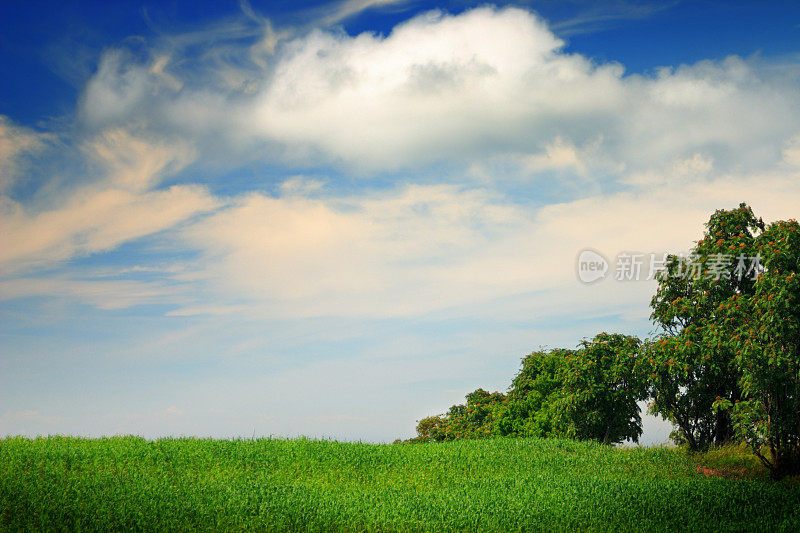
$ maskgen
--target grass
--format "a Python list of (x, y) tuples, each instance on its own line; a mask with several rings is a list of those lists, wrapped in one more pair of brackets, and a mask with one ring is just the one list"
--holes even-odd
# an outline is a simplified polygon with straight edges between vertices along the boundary
[[(719, 475), (728, 477), (758, 480), (768, 480), (770, 476), (769, 472), (763, 464), (750, 450), (746, 445), (730, 444), (693, 456), (698, 467), (710, 469)], [(762, 452), (769, 457), (769, 451), (765, 448)], [(797, 484), (797, 479), (788, 481)]]
[(36, 439), (12, 438), (0, 439), (0, 530), (119, 530), (178, 531), (194, 530), (315, 531), (403, 530), (418, 531), (492, 530), (512, 531), (593, 530), (597, 531), (758, 530), (800, 531), (800, 491), (792, 483), (704, 476), (696, 472), (698, 458), (669, 448), (614, 449), (596, 444), (561, 440), (507, 439), (424, 444), (377, 445), (304, 440), (235, 440), (169, 439), (149, 441), (133, 437), (98, 439), (53, 437)]

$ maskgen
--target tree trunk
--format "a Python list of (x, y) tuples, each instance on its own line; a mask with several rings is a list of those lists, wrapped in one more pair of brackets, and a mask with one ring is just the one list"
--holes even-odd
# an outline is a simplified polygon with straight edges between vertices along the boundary
[(609, 443), (611, 424), (612, 423), (608, 423), (606, 428), (605, 435), (603, 440), (603, 444), (608, 445)]

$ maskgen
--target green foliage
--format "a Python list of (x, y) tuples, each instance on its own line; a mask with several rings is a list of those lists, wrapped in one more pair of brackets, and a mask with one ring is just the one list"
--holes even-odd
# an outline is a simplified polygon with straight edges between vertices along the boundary
[[(665, 334), (647, 345), (645, 352), (651, 371), (652, 411), (661, 414), (678, 426), (677, 440), (686, 442), (691, 449), (702, 449), (737, 438), (747, 442), (776, 479), (800, 473), (800, 293), (800, 226), (795, 220), (775, 222), (767, 228), (744, 203), (738, 209), (717, 211), (710, 219), (704, 236), (691, 251), (699, 276), (684, 276), (685, 263), (671, 256), (652, 302), (652, 318), (665, 330)], [(761, 269), (745, 263), (745, 259), (754, 255), (760, 259)]]
[(637, 354), (641, 343), (638, 338), (619, 334), (602, 333), (590, 341), (583, 341), (581, 349), (577, 350), (574, 358), (569, 358), (563, 385), (564, 399), (562, 406), (564, 417), (569, 421), (567, 436), (580, 439), (594, 439), (606, 444), (618, 443), (628, 440), (637, 441), (642, 432), (639, 402), (647, 397), (647, 369)]
[(495, 427), (495, 410), (506, 401), (506, 396), (498, 392), (490, 393), (482, 389), (478, 389), (466, 396), (467, 402), (463, 404), (452, 406), (446, 415), (428, 417), (420, 420), (417, 426), (417, 437), (411, 441), (418, 442), (436, 442), (463, 439), (486, 438), (497, 434)]
[(715, 447), (701, 453), (693, 453), (689, 455), (693, 460), (698, 468), (706, 468), (721, 476), (739, 479), (753, 479), (768, 480), (770, 476), (768, 471), (757, 456), (753, 454), (751, 448), (743, 443), (729, 443), (723, 446)]
[(20, 438), (0, 439), (0, 531), (593, 531), (746, 531), (767, 528), (788, 531), (800, 530), (800, 492), (792, 484), (707, 477), (697, 474), (692, 457), (665, 448), (617, 449), (595, 443), (553, 439), (488, 439), (416, 445), (376, 445), (325, 441), (170, 439), (151, 441), (131, 437), (94, 440), (56, 437), (32, 440)]
[(535, 351), (523, 358), (521, 369), (512, 381), (508, 396), (510, 400), (498, 414), (498, 427), (501, 435), (531, 437), (566, 436), (568, 431), (567, 423), (563, 416), (561, 405), (565, 396), (563, 392), (565, 368), (570, 360), (576, 356), (576, 351), (567, 349), (554, 349), (549, 351), (543, 350)]
[(439, 415), (424, 418), (419, 421), (416, 427), (417, 437), (411, 440), (415, 442), (439, 442), (445, 440), (443, 428), (444, 428), (445, 419)]
[[(756, 243), (764, 265), (764, 271), (755, 282), (753, 294), (743, 297), (733, 296), (721, 306), (725, 319), (719, 331), (718, 342), (727, 344), (736, 354), (736, 362), (740, 370), (740, 382), (744, 400), (736, 403), (718, 401), (716, 405), (720, 411), (732, 413), (738, 434), (750, 445), (776, 478), (800, 473), (800, 226), (795, 220), (774, 222), (757, 238)], [(765, 445), (769, 450), (769, 458), (760, 452)]]
[(741, 397), (739, 383), (741, 374), (734, 360), (735, 353), (729, 344), (720, 340), (719, 329), (724, 319), (721, 305), (730, 299), (753, 294), (755, 285), (750, 258), (758, 253), (757, 236), (765, 226), (744, 203), (736, 209), (716, 211), (707, 223), (703, 238), (695, 244), (688, 259), (675, 256), (668, 257), (665, 270), (659, 277), (658, 289), (651, 302), (652, 318), (664, 331), (663, 335), (648, 344), (642, 352), (650, 365), (651, 411), (673, 422), (678, 427), (675, 438), (678, 442), (685, 442), (693, 451), (728, 442), (734, 436), (729, 413), (713, 409), (714, 402), (724, 399), (735, 404)]
[(637, 338), (616, 334), (601, 333), (591, 341), (584, 341), (577, 350), (560, 349), (534, 352), (523, 358), (521, 370), (512, 382), (508, 396), (479, 389), (468, 395), (466, 404), (453, 406), (446, 415), (425, 418), (418, 423), (416, 442), (442, 441), (497, 436), (542, 437), (566, 437), (583, 440), (597, 440), (607, 444), (618, 443), (628, 439), (636, 441), (641, 434), (641, 419), (637, 402), (646, 397), (646, 370), (636, 355), (640, 342)]

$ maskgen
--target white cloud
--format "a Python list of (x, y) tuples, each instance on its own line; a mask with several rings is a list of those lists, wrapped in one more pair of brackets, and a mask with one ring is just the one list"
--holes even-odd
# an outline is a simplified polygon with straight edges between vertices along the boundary
[[(483, 305), (494, 299), (541, 291), (560, 294), (561, 302), (548, 302), (547, 310), (565, 312), (589, 295), (598, 307), (615, 302), (647, 302), (652, 286), (643, 284), (624, 290), (610, 283), (598, 294), (576, 283), (574, 267), (577, 252), (590, 246), (613, 256), (621, 252), (659, 253), (685, 251), (702, 232), (702, 225), (715, 209), (749, 201), (759, 215), (768, 220), (793, 217), (800, 198), (797, 176), (774, 173), (755, 177), (735, 175), (683, 182), (681, 188), (666, 179), (654, 180), (646, 188), (586, 198), (532, 209), (484, 189), (449, 186), (407, 186), (388, 192), (358, 196), (308, 198), (298, 195), (275, 198), (253, 193), (231, 207), (192, 225), (183, 234), (185, 244), (204, 253), (190, 279), (209, 284), (218, 299), (244, 302), (263, 316), (405, 316), (468, 305)], [(708, 162), (700, 156), (681, 163), (692, 169), (707, 170)], [(544, 294), (542, 304), (552, 297)]]
[[(586, 177), (590, 169), (596, 171), (608, 166), (601, 153), (602, 143), (602, 136), (592, 142), (588, 143), (581, 147), (577, 147), (571, 142), (564, 139), (559, 135), (554, 140), (546, 145), (543, 152), (525, 155), (521, 157), (525, 170), (530, 173), (537, 174), (550, 171), (569, 172), (581, 177)], [(622, 167), (615, 170), (623, 170)]]
[(210, 197), (202, 186), (174, 186), (167, 189), (137, 194), (122, 190), (111, 189), (79, 191), (64, 204), (54, 209), (29, 215), (21, 205), (3, 198), (0, 217), (5, 230), (0, 239), (2, 270), (13, 271), (26, 266), (49, 264), (82, 255), (111, 250), (127, 241), (166, 229), (198, 213), (210, 210), (218, 205), (217, 201)]
[(195, 158), (192, 149), (184, 144), (160, 140), (150, 140), (136, 136), (123, 129), (114, 129), (106, 132), (84, 145), (83, 149), (87, 157), (99, 163), (104, 170), (103, 177), (105, 183), (130, 191), (145, 191), (158, 184), (164, 177), (181, 169)]
[[(196, 71), (176, 70), (166, 82), (163, 50), (142, 61), (121, 50), (108, 51), (83, 96), (81, 114), (91, 127), (146, 119), (155, 129), (205, 142), (209, 150), (253, 152), (309, 164), (341, 163), (367, 171), (402, 168), (412, 169), (433, 161), (463, 163), (502, 153), (539, 154), (584, 173), (592, 170), (580, 159), (566, 160), (569, 147), (590, 147), (600, 139), (603, 158), (634, 173), (702, 152), (728, 170), (757, 169), (781, 159), (778, 143), (796, 133), (798, 88), (789, 75), (778, 69), (761, 68), (760, 60), (735, 58), (660, 69), (655, 75), (624, 75), (623, 66), (613, 63), (599, 64), (580, 54), (564, 52), (563, 43), (536, 14), (520, 9), (484, 7), (453, 16), (432, 11), (397, 26), (388, 36), (315, 30), (303, 36), (282, 40), (263, 61), (248, 60), (250, 48), (224, 54), (229, 60), (187, 62), (196, 66)], [(177, 95), (166, 86), (178, 83), (184, 87)]]
[[(207, 271), (191, 275), (209, 282), (222, 292), (254, 302), (271, 315), (363, 315), (373, 313), (395, 317), (470, 301), (482, 295), (497, 293), (497, 286), (508, 287), (530, 271), (511, 250), (496, 250), (494, 237), (533, 231), (533, 220), (522, 210), (505, 205), (484, 190), (463, 190), (448, 186), (410, 186), (389, 194), (357, 197), (312, 199), (299, 196), (273, 198), (253, 193), (238, 204), (189, 227), (184, 233), (188, 245), (205, 251)], [(493, 270), (471, 280), (467, 268)], [(483, 250), (501, 253), (486, 265)]]
[(148, 73), (157, 77), (167, 86), (174, 91), (178, 91), (182, 88), (183, 84), (180, 80), (173, 75), (169, 73), (166, 69), (170, 61), (170, 57), (167, 55), (162, 55), (157, 57), (149, 69)]
[(66, 191), (59, 190), (38, 205), (20, 202), (0, 194), (0, 222), (5, 230), (0, 235), (0, 260), (4, 272), (8, 273), (32, 266), (47, 265), (74, 257), (113, 249), (125, 242), (166, 229), (197, 214), (217, 207), (220, 202), (199, 185), (177, 185), (164, 189), (154, 188), (166, 174), (182, 167), (192, 158), (183, 147), (145, 140), (118, 129), (103, 135), (86, 145), (84, 152), (101, 165), (102, 171), (98, 178), (76, 186), (69, 183)]
[(442, 157), (459, 156), (471, 150), (483, 152), (482, 145), (504, 144), (526, 146), (529, 140), (519, 138), (526, 134), (551, 130), (550, 117), (589, 110), (608, 109), (620, 95), (618, 80), (621, 69), (614, 65), (596, 68), (580, 56), (560, 54), (561, 42), (547, 30), (543, 22), (527, 12), (513, 9), (498, 11), (485, 7), (454, 17), (431, 13), (397, 26), (387, 38), (365, 34), (354, 38), (321, 32), (287, 43), (264, 90), (254, 99), (255, 119), (249, 126), (252, 134), (275, 142), (304, 144), (357, 165), (373, 167), (399, 166)]
[(49, 139), (49, 135), (35, 132), (31, 130), (14, 125), (7, 117), (0, 115), (0, 195), (12, 184), (17, 171), (17, 161), (20, 156), (33, 153), (44, 147), (44, 143)]

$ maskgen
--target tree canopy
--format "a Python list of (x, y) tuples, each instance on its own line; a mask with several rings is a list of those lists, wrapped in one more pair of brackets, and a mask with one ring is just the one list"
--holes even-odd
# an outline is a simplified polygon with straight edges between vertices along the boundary
[(623, 335), (602, 333), (590, 341), (584, 341), (576, 350), (560, 349), (535, 351), (523, 359), (521, 369), (513, 381), (507, 395), (477, 390), (468, 395), (466, 404), (452, 406), (447, 414), (423, 419), (417, 424), (417, 441), (438, 441), (499, 436), (567, 437), (584, 440), (596, 440), (608, 444), (630, 440), (637, 441), (642, 431), (638, 401), (646, 397), (646, 370), (636, 356), (640, 343), (639, 339)]
[(709, 219), (703, 236), (685, 257), (672, 255), (667, 258), (666, 267), (659, 277), (657, 290), (651, 301), (652, 319), (664, 332), (647, 345), (644, 351), (650, 368), (651, 411), (664, 417), (676, 425), (675, 440), (687, 443), (692, 450), (704, 449), (711, 445), (720, 445), (734, 437), (729, 414), (711, 409), (717, 398), (725, 398), (734, 404), (741, 396), (739, 384), (740, 373), (734, 360), (734, 353), (727, 343), (717, 342), (715, 326), (721, 320), (720, 305), (731, 298), (754, 294), (756, 267), (752, 258), (757, 256), (756, 237), (765, 226), (744, 203), (735, 210), (717, 210)]
[[(722, 320), (716, 331), (718, 343), (726, 345), (734, 352), (742, 395), (741, 400), (735, 402), (719, 397), (714, 405), (718, 412), (731, 412), (737, 435), (752, 446), (754, 452), (777, 478), (800, 473), (800, 225), (794, 220), (772, 223), (756, 240), (757, 248), (763, 259), (763, 270), (755, 280), (753, 293), (745, 296), (735, 295), (720, 305)], [(769, 450), (767, 455), (761, 450), (765, 447)]]

